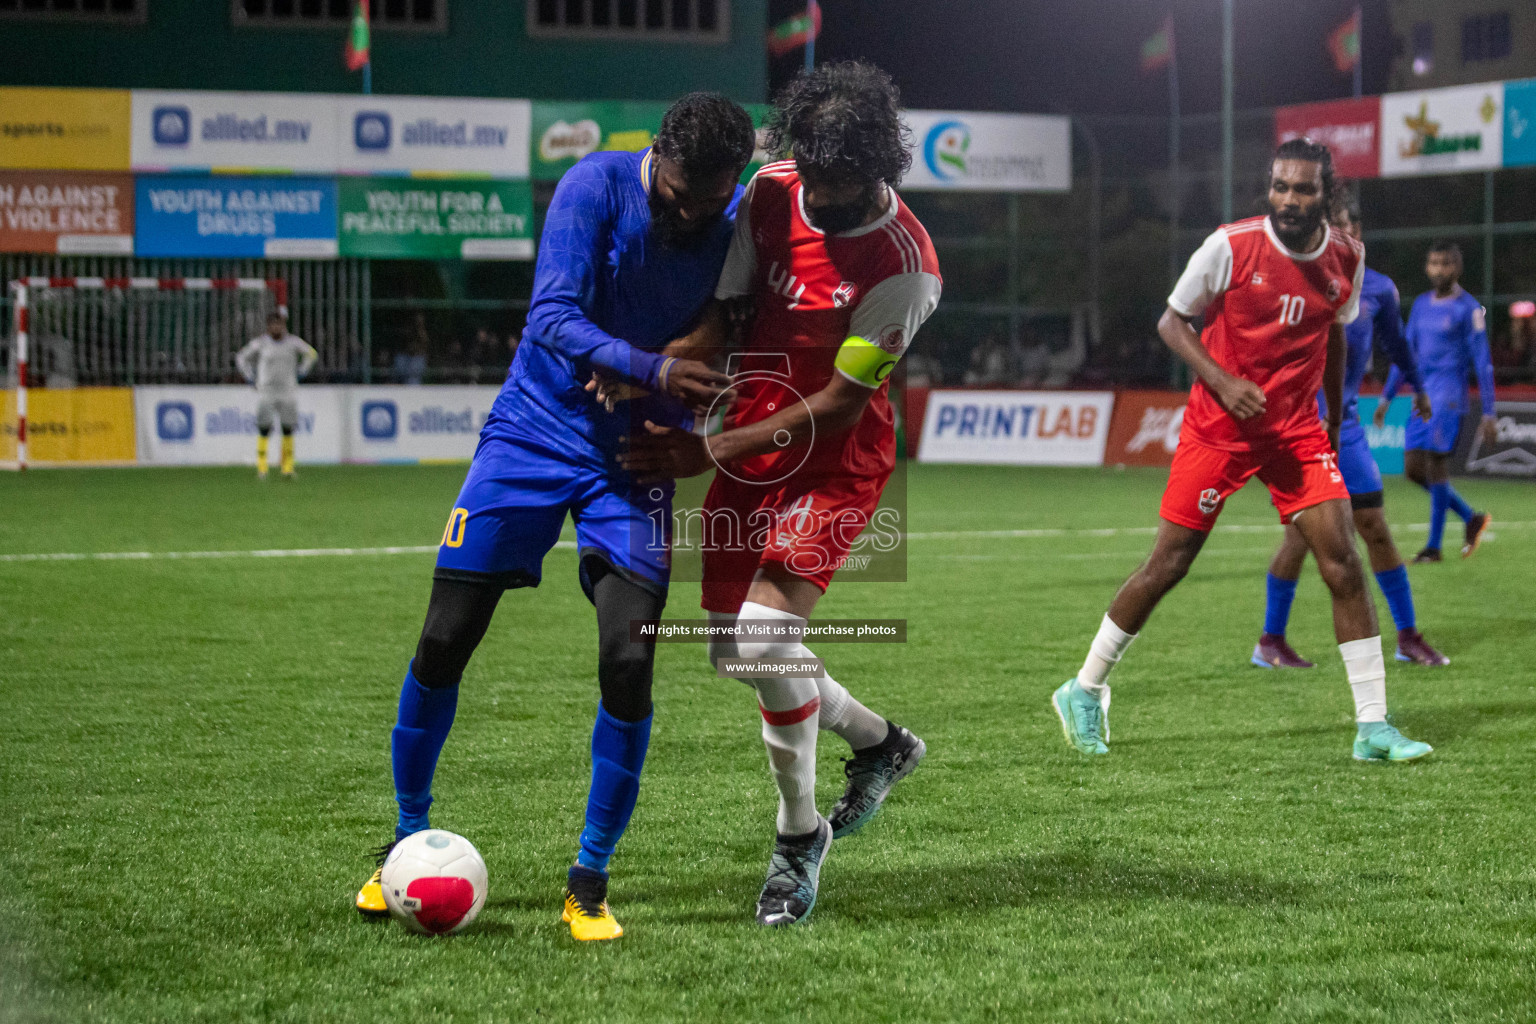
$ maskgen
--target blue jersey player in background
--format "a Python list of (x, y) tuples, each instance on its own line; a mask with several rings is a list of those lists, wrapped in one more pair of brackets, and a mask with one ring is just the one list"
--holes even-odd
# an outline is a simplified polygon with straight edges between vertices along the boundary
[[(1344, 407), (1339, 439), (1338, 466), (1351, 499), (1355, 527), (1366, 542), (1372, 570), (1387, 601), (1397, 629), (1397, 660), (1432, 666), (1449, 665), (1449, 659), (1429, 645), (1418, 630), (1408, 574), (1386, 522), (1382, 479), (1358, 413), (1358, 391), (1373, 358), (1373, 340), (1379, 342), (1391, 361), (1393, 373), (1400, 373), (1415, 390), (1415, 409), (1427, 416), (1431, 407), (1412, 352), (1404, 335), (1397, 287), (1384, 275), (1368, 268), (1364, 272), (1359, 316), (1345, 328), (1347, 351), (1343, 396)], [(1253, 664), (1266, 668), (1310, 668), (1314, 665), (1295, 652), (1285, 635), (1299, 577), (1308, 549), (1295, 525), (1286, 525), (1284, 538), (1269, 567), (1264, 630), (1250, 658)], [(1334, 228), (1361, 237), (1359, 208), (1351, 203), (1334, 211)], [(1326, 404), (1319, 393), (1319, 412), (1326, 418)]]
[[(634, 808), (651, 728), (654, 644), (631, 642), (630, 621), (658, 619), (664, 606), (669, 578), (670, 485), (641, 487), (614, 462), (621, 440), (636, 419), (684, 425), (726, 391), (730, 379), (697, 361), (668, 354), (669, 342), (683, 346), (714, 291), (732, 237), (741, 176), (755, 149), (755, 131), (746, 110), (722, 96), (695, 92), (668, 109), (652, 148), (640, 153), (603, 152), (587, 156), (562, 177), (546, 214), (525, 337), (487, 422), (442, 539), (425, 623), (401, 690), (391, 747), (398, 816), (394, 841), (427, 827), (434, 769), (455, 715), (460, 679), (505, 589), (539, 585), (543, 558), (556, 542), (568, 514), (575, 522), (581, 586), (596, 608), (599, 637), (597, 672), (600, 696), (591, 742), (592, 778), (576, 863), (569, 870), (563, 916), (577, 940), (613, 939), (623, 934), (607, 905), (608, 862)], [(598, 378), (641, 394), (618, 411), (590, 394)], [(386, 914), (377, 870), (355, 900), (364, 914)]]
[[(1415, 564), (1440, 561), (1446, 510), (1454, 510), (1465, 524), (1462, 558), (1473, 555), (1492, 519), (1487, 513), (1476, 513), (1449, 484), (1449, 455), (1454, 451), (1468, 399), (1468, 378), (1475, 371), (1482, 408), (1481, 430), (1488, 444), (1496, 439), (1495, 386), (1483, 307), (1458, 285), (1463, 263), (1461, 250), (1455, 243), (1443, 242), (1430, 247), (1425, 268), (1433, 290), (1418, 296), (1412, 306), (1407, 332), (1430, 397), (1433, 415), (1412, 414), (1405, 430), (1405, 475), (1431, 493), (1430, 533), (1425, 547), (1414, 559)], [(1389, 373), (1376, 419), (1379, 425), (1385, 409), (1401, 382), (1400, 374)]]

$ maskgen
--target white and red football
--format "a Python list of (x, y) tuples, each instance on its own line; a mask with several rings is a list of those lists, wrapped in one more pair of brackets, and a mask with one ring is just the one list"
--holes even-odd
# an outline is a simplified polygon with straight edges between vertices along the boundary
[(444, 830), (430, 829), (412, 834), (396, 843), (383, 865), (381, 879), (385, 901), (393, 917), (409, 930), (423, 934), (444, 935), (459, 931), (471, 923), (481, 910), (487, 895), (487, 872), (483, 859), (474, 846), (462, 836)]

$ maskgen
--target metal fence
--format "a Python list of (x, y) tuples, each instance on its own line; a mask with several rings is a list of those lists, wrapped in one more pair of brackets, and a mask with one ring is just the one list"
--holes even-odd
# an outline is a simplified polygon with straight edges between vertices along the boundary
[[(263, 333), (271, 301), (269, 293), (222, 291), (200, 292), (44, 291), (33, 298), (31, 371), (39, 385), (57, 387), (167, 383), (199, 384), (240, 381), (233, 356), (249, 339)], [(290, 330), (312, 343), (321, 356), (311, 380), (363, 381), (369, 376), (369, 277), (363, 261), (153, 260), (123, 258), (8, 255), (0, 257), (0, 282), (28, 276), (157, 277), (280, 277), (289, 283)], [(13, 376), (12, 297), (7, 289), (0, 302), (4, 325), (3, 377), (9, 382)]]

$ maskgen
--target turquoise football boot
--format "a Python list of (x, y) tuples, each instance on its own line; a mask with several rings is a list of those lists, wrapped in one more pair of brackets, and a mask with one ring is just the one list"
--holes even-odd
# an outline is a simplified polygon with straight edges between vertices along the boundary
[(1068, 743), (1082, 753), (1092, 755), (1106, 754), (1108, 750), (1106, 743), (1109, 733), (1108, 713), (1109, 701), (1108, 689), (1102, 703), (1081, 688), (1074, 676), (1053, 693), (1052, 705), (1060, 721)]
[(1425, 743), (1411, 740), (1404, 736), (1393, 726), (1385, 722), (1360, 723), (1353, 749), (1353, 758), (1360, 761), (1409, 761), (1422, 758), (1431, 753), (1433, 748)]

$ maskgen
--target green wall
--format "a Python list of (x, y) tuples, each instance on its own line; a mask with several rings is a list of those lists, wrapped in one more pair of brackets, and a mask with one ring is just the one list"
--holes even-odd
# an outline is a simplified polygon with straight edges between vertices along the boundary
[[(725, 45), (595, 42), (531, 39), (526, 36), (523, 0), (447, 0), (449, 25), (446, 33), (375, 30), (373, 39), (375, 93), (569, 99), (668, 99), (694, 89), (719, 90), (744, 103), (765, 100), (767, 0), (731, 0), (732, 41)], [(361, 75), (347, 73), (342, 63), (343, 29), (233, 27), (228, 0), (147, 0), (148, 18), (142, 26), (99, 26), (0, 19), (0, 85), (332, 92), (360, 91)]]

